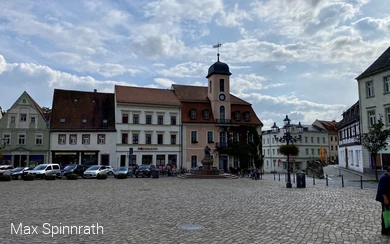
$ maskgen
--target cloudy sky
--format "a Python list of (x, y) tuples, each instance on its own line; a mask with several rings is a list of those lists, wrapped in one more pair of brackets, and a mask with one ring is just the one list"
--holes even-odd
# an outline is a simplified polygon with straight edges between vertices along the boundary
[(14, 0), (0, 2), (0, 106), (7, 110), (25, 90), (42, 106), (51, 107), (54, 88), (91, 91), (113, 92), (114, 84), (149, 87), (170, 88), (172, 83), (207, 86), (207, 68), (216, 61), (217, 50), (211, 46), (219, 42), (223, 44), (220, 50), (221, 60), (230, 66), (231, 75), (231, 92), (252, 104), (265, 129), (270, 127), (275, 120), (280, 126), (286, 114), (295, 122), (300, 121), (310, 125), (315, 119), (340, 121), (342, 112), (358, 100), (357, 82), (354, 78), (364, 71), (390, 44), (390, 16), (388, 10), (388, 1), (378, 0), (229, 0), (165, 0), (157, 1), (135, 0), (47, 1)]

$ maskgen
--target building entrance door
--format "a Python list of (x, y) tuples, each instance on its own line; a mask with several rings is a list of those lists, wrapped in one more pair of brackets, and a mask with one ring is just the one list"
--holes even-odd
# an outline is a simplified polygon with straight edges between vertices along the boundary
[(228, 157), (226, 156), (219, 156), (219, 169), (223, 169), (225, 171), (223, 172), (228, 172)]

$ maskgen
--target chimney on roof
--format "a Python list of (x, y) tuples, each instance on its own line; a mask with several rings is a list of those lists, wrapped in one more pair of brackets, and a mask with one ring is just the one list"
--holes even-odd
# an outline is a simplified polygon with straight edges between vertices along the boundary
[(94, 89), (95, 94), (97, 91), (97, 89)]

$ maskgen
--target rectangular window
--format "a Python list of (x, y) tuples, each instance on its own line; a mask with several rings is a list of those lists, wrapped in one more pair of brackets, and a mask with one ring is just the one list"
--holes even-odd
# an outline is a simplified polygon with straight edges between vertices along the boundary
[(331, 151), (333, 151), (333, 145), (331, 145)]
[(374, 96), (374, 90), (373, 81), (368, 82), (366, 83), (367, 91), (367, 97), (371, 97)]
[(275, 149), (272, 149), (272, 154), (275, 155)]
[(171, 116), (171, 125), (176, 125), (177, 124), (176, 121), (176, 116)]
[(11, 116), (11, 123), (15, 123), (15, 117), (13, 116)]
[(196, 118), (196, 110), (194, 109), (193, 108), (190, 112), (190, 118), (193, 120), (197, 119)]
[(31, 117), (31, 124), (35, 124), (35, 117)]
[(192, 155), (191, 158), (191, 167), (193, 168), (197, 167), (197, 155)]
[(267, 155), (270, 155), (270, 149), (267, 149)]
[(177, 163), (177, 155), (168, 155), (168, 163), (171, 164), (175, 165), (176, 167)]
[(236, 154), (234, 157), (234, 168), (236, 168), (237, 170), (238, 166), (239, 158)]
[(4, 144), (7, 145), (11, 145), (10, 135), (8, 134), (4, 134), (3, 136), (4, 140)]
[(387, 123), (389, 126), (390, 122), (390, 108), (385, 108), (385, 112), (387, 120)]
[(234, 131), (233, 134), (233, 142), (236, 143), (239, 141), (239, 136), (237, 135), (239, 135), (237, 131)]
[(157, 143), (161, 145), (162, 143), (163, 145), (163, 134), (158, 134), (158, 139), (157, 137), (158, 141)]
[(138, 144), (138, 140), (139, 136), (138, 133), (133, 133), (133, 144)]
[(133, 124), (139, 124), (139, 115), (137, 114), (133, 114)]
[(325, 137), (323, 137), (323, 143), (326, 143)]
[(126, 155), (121, 155), (120, 158), (120, 166), (123, 167), (126, 165)]
[(165, 155), (156, 155), (156, 166), (165, 166)]
[(235, 112), (234, 115), (236, 121), (240, 121), (240, 112)]
[(248, 143), (253, 143), (253, 134), (249, 134), (248, 137)]
[(213, 135), (213, 131), (208, 131), (207, 134), (207, 143), (214, 143)]
[(317, 154), (320, 155), (320, 149), (317, 149)]
[(90, 144), (90, 135), (88, 134), (83, 134), (82, 137), (82, 144)]
[(151, 144), (152, 139), (152, 135), (150, 134), (145, 134), (145, 144)]
[(197, 143), (198, 142), (197, 137), (197, 131), (191, 131), (191, 143)]
[(163, 117), (164, 116), (160, 115), (158, 117), (158, 123), (159, 125), (163, 125)]
[(209, 119), (209, 111), (208, 110), (204, 110), (203, 113), (204, 119), (207, 120)]
[(308, 143), (308, 137), (305, 137), (305, 143)]
[(314, 137), (311, 137), (311, 143), (314, 143)]
[(318, 136), (317, 138), (317, 142), (319, 145), (320, 141), (320, 138)]
[(105, 134), (98, 134), (98, 139), (97, 143), (100, 144), (105, 144)]
[(369, 126), (373, 126), (375, 123), (376, 122), (375, 117), (375, 111), (368, 111), (368, 120)]
[(129, 115), (127, 113), (123, 113), (125, 114), (122, 114), (122, 123), (128, 123), (128, 119)]
[(43, 145), (43, 135), (35, 135), (35, 144), (38, 145)]
[(27, 115), (25, 114), (20, 114), (20, 121), (21, 121), (25, 122), (27, 119)]
[(224, 79), (220, 79), (220, 91), (223, 92), (224, 92)]
[(386, 76), (388, 77), (384, 77), (384, 91), (385, 93), (389, 93), (390, 91), (390, 76)]
[(66, 134), (59, 134), (58, 137), (58, 144), (63, 145), (67, 144), (66, 143)]
[(128, 133), (122, 133), (122, 144), (128, 144)]
[(69, 139), (69, 144), (72, 145), (76, 145), (77, 143), (77, 134), (70, 134)]
[(150, 115), (146, 115), (146, 124), (152, 124), (152, 116)]
[(249, 156), (248, 161), (248, 166), (252, 168), (254, 167), (254, 157), (253, 156)]
[(174, 145), (176, 144), (176, 136), (177, 135), (173, 134), (171, 136), (171, 144)]
[(333, 141), (333, 136), (330, 137), (331, 141)]
[(314, 154), (314, 149), (311, 149), (311, 152), (313, 156)]
[(306, 155), (309, 155), (309, 149), (307, 147), (305, 150)]

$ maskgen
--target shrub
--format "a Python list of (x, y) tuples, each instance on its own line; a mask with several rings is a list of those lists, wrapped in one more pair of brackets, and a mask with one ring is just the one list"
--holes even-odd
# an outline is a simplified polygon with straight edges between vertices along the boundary
[(11, 181), (12, 179), (13, 178), (9, 175), (3, 175), (1, 176), (0, 177), (0, 181)]
[(28, 174), (24, 176), (23, 179), (25, 181), (31, 181), (35, 180), (35, 175), (33, 174)]
[(56, 179), (56, 175), (50, 174), (46, 175), (45, 176), (45, 180), (55, 180)]
[(69, 174), (66, 176), (67, 180), (78, 180), (79, 175), (77, 174)]
[(117, 177), (117, 179), (126, 179), (127, 178), (127, 174), (119, 174)]
[(100, 174), (97, 174), (97, 179), (103, 179), (101, 180), (106, 179), (107, 179), (107, 174), (102, 173), (98, 173)]

